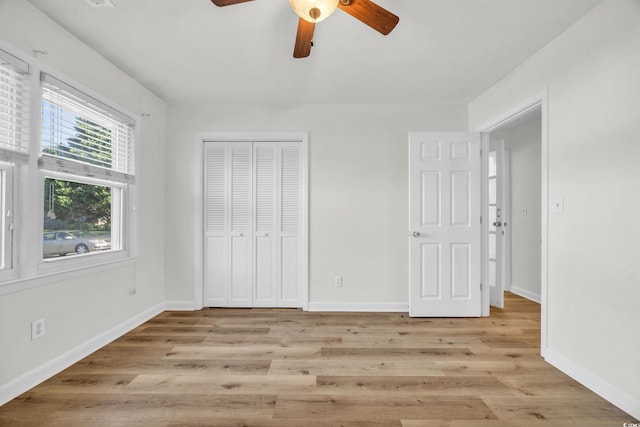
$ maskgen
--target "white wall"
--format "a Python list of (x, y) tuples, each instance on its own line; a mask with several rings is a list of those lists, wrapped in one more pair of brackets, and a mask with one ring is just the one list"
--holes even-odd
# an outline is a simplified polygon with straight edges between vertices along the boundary
[[(508, 226), (511, 239), (511, 279), (507, 289), (517, 294), (539, 302), (541, 297), (541, 261), (540, 256), (541, 222), (541, 118), (539, 109), (513, 125), (509, 125), (490, 134), (491, 140), (505, 140), (505, 149), (509, 151), (510, 165), (510, 207), (511, 217)], [(522, 211), (526, 208), (526, 216)]]
[(640, 235), (638, 184), (640, 180), (640, 119), (640, 3), (636, 0), (604, 0), (590, 13), (469, 105), (469, 124), (475, 129), (548, 87), (549, 111), (549, 196), (551, 201), (564, 197), (564, 214), (549, 214), (549, 250), (547, 342), (543, 351), (546, 358), (635, 416), (640, 418), (640, 364), (637, 359), (640, 352), (638, 304), (640, 300), (640, 269), (638, 243)]
[[(465, 130), (467, 125), (466, 106), (326, 105), (171, 105), (169, 113), (167, 156), (170, 160), (167, 169), (167, 258), (166, 292), (168, 301), (193, 301), (194, 261), (193, 235), (194, 177), (194, 140), (197, 132), (218, 131), (309, 131), (310, 208), (309, 212), (310, 228), (310, 303), (358, 303), (408, 305), (408, 132), (420, 130)], [(333, 277), (343, 276), (344, 287), (334, 287)]]
[[(96, 274), (86, 274), (69, 280), (58, 280), (41, 287), (0, 296), (0, 403), (34, 378), (47, 374), (45, 366), (83, 346), (100, 335), (110, 331), (142, 313), (153, 311), (164, 299), (164, 278), (162, 269), (164, 252), (162, 233), (164, 226), (164, 147), (166, 116), (166, 104), (76, 39), (24, 0), (0, 1), (0, 40), (30, 56), (34, 50), (46, 50), (49, 54), (38, 57), (41, 61), (124, 109), (137, 113), (143, 112), (152, 115), (142, 120), (139, 147), (139, 162), (137, 174), (139, 196), (138, 213), (143, 220), (139, 223), (140, 257), (136, 263), (106, 270)], [(30, 322), (41, 318), (46, 318), (46, 336), (30, 342)], [(134, 296), (129, 291), (135, 287), (138, 291)]]

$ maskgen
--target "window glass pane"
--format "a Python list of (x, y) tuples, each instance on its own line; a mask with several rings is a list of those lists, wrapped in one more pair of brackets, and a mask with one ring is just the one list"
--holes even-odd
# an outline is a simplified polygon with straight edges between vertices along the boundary
[(497, 279), (496, 272), (496, 262), (489, 262), (488, 269), (488, 274), (489, 286), (494, 287), (497, 285), (496, 280)]
[[(42, 74), (42, 97), (41, 150), (43, 157), (53, 156), (57, 158), (68, 159), (82, 164), (95, 166), (103, 172), (97, 172), (93, 167), (92, 174), (99, 173), (102, 178), (120, 181), (132, 181), (134, 173), (133, 148), (133, 122), (97, 100), (46, 74)], [(46, 164), (43, 169), (51, 169)], [(106, 175), (104, 171), (111, 171)], [(112, 172), (118, 172), (115, 176)]]
[(82, 255), (90, 252), (118, 249), (112, 246), (112, 198), (113, 192), (118, 190), (111, 187), (63, 180), (59, 179), (46, 178), (44, 192), (44, 223), (43, 246), (43, 258), (70, 255)]
[(489, 177), (495, 177), (497, 174), (496, 153), (495, 151), (491, 151), (489, 154), (489, 158), (488, 171)]
[(111, 145), (112, 133), (111, 129), (93, 121), (76, 115), (72, 112), (51, 104), (43, 99), (42, 132), (42, 153), (70, 159), (110, 169), (112, 165), (112, 149)]
[(496, 259), (496, 239), (497, 237), (495, 233), (490, 233), (489, 236), (489, 258), (492, 259)]
[[(9, 246), (7, 240), (7, 235), (6, 231), (7, 225), (5, 221), (7, 221), (6, 215), (0, 215), (0, 270), (4, 270), (7, 266), (7, 246)], [(6, 208), (7, 210), (6, 204), (7, 200), (5, 192), (6, 186), (6, 172), (0, 169), (0, 212), (5, 212)]]
[(21, 156), (28, 152), (29, 111), (29, 94), (28, 75), (8, 62), (3, 61), (3, 56), (9, 55), (0, 50), (0, 159), (12, 161), (15, 155)]
[(496, 204), (497, 186), (496, 178), (489, 178), (488, 186), (489, 184), (488, 193), (489, 204)]

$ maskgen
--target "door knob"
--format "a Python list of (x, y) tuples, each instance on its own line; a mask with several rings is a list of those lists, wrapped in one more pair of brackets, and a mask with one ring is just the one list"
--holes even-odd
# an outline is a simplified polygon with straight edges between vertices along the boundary
[(413, 237), (418, 237), (420, 236), (420, 232), (416, 231), (413, 231), (412, 234)]
[(502, 226), (502, 223), (498, 221), (496, 222), (495, 223), (494, 221), (493, 226), (498, 227)]

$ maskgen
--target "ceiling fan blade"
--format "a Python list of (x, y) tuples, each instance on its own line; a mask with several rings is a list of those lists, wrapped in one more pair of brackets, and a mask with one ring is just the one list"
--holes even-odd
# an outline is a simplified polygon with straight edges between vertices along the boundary
[(399, 17), (390, 12), (369, 0), (353, 0), (347, 1), (339, 0), (338, 7), (342, 10), (377, 31), (385, 35), (389, 34), (395, 27), (399, 21)]
[(252, 0), (211, 0), (215, 5), (220, 7), (232, 5), (241, 3), (249, 1), (254, 1)]
[(308, 57), (310, 54), (315, 27), (315, 24), (300, 18), (299, 21), (296, 38), (293, 55), (294, 58), (301, 58)]

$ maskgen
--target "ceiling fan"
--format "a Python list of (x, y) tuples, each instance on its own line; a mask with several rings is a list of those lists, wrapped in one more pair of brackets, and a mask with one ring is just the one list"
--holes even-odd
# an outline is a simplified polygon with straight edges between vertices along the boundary
[[(384, 35), (389, 34), (395, 27), (399, 21), (399, 17), (369, 0), (289, 0), (291, 7), (299, 17), (299, 21), (293, 55), (295, 59), (309, 56), (313, 42), (315, 24), (325, 19), (338, 8)], [(246, 2), (254, 0), (211, 0), (217, 6), (227, 6)]]

